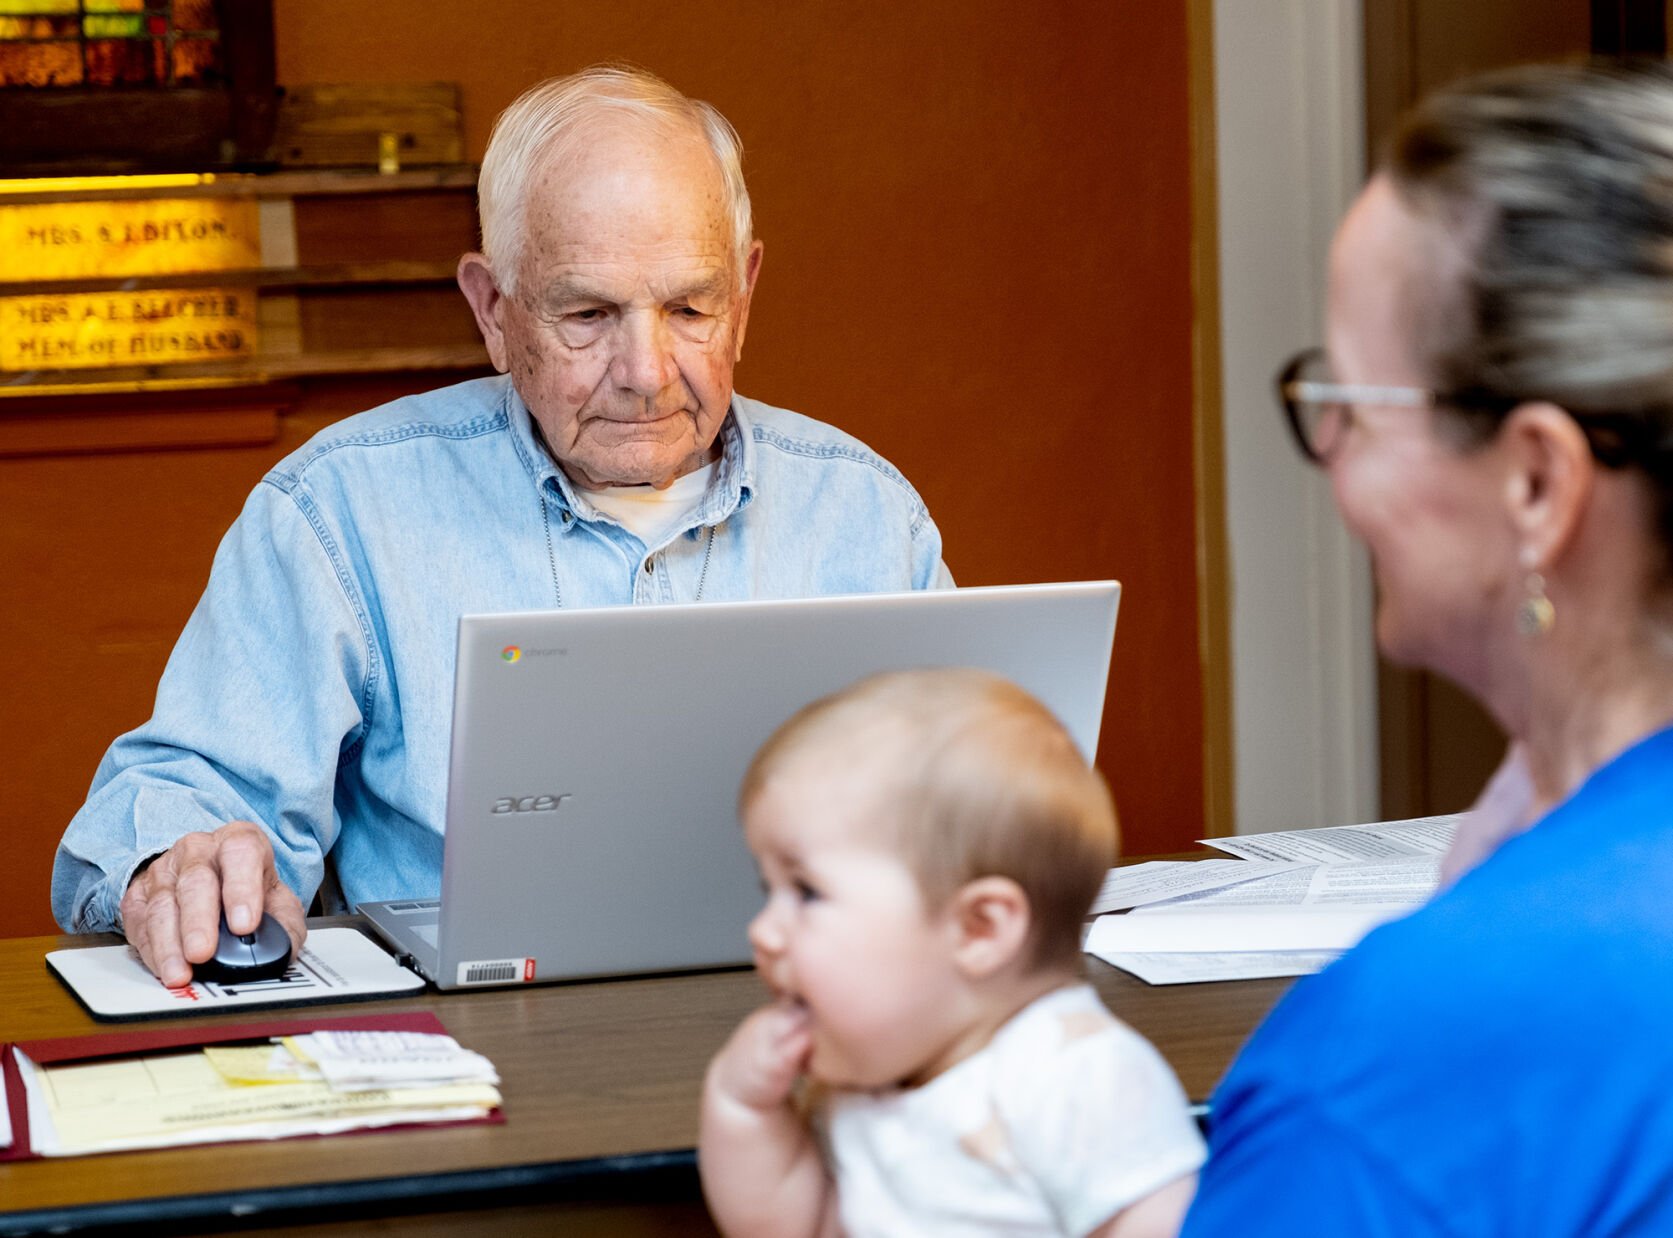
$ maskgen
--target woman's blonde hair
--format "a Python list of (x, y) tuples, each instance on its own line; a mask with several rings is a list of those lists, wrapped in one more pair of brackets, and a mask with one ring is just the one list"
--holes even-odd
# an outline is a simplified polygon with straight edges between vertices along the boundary
[(855, 811), (914, 875), (927, 906), (938, 909), (965, 884), (985, 875), (1015, 880), (1028, 899), (1031, 916), (1028, 962), (1037, 967), (1077, 966), (1084, 918), (1117, 851), (1117, 822), (1110, 794), (1101, 774), (1087, 764), (1059, 720), (1032, 696), (1004, 678), (970, 669), (938, 669), (881, 674), (806, 706), (769, 738), (747, 770), (739, 793), (742, 816), (768, 783), (805, 771), (845, 778), (853, 785)]

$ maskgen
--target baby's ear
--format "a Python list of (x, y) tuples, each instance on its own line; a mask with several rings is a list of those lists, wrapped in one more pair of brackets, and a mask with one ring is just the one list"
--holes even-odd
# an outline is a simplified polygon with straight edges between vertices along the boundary
[(1021, 955), (1028, 940), (1031, 924), (1031, 912), (1027, 896), (1018, 883), (1008, 877), (986, 876), (968, 882), (954, 894), (949, 910), (956, 939), (955, 962), (969, 979), (983, 979), (1005, 968)]

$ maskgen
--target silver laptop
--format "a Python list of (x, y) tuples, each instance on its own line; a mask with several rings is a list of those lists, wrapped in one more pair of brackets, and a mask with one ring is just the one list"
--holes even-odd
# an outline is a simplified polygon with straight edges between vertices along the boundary
[(1119, 598), (1115, 581), (818, 598), (464, 616), (460, 621), (441, 898), (360, 905), (381, 933), (441, 989), (730, 966), (750, 961), (746, 927), (761, 902), (759, 879), (736, 818), (735, 793), (758, 745), (801, 706), (877, 671), (966, 664), (1000, 673), (1028, 689), (1057, 714), (1089, 759), (1096, 750)]

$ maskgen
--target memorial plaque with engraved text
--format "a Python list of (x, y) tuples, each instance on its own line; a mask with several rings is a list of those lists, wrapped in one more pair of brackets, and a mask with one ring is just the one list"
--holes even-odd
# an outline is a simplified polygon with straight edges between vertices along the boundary
[[(0, 281), (16, 284), (37, 280), (184, 274), (254, 268), (260, 265), (258, 205), (251, 199), (148, 199), (0, 206)], [(0, 371), (170, 364), (250, 356), (256, 349), (256, 294), (250, 290), (195, 288), (142, 291), (0, 296)]]

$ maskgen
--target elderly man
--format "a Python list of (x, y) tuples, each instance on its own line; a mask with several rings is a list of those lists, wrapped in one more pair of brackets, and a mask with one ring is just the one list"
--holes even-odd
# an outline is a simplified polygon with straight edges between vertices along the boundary
[(915, 490), (884, 460), (839, 430), (732, 392), (760, 263), (735, 133), (720, 113), (638, 70), (595, 69), (533, 88), (499, 118), (479, 177), (483, 252), (463, 257), (457, 274), (500, 375), (397, 401), (330, 427), (267, 474), (220, 546), (209, 583), (166, 668), (151, 720), (113, 743), (60, 847), (53, 875), (54, 914), (73, 932), (122, 928), (158, 977), (178, 985), (213, 951), (221, 910), (234, 933), (253, 930), (265, 908), (301, 943), (304, 911), (332, 854), (348, 902), (434, 895), (439, 886), (456, 620), (461, 613), (898, 590), (949, 585), (937, 530)]

